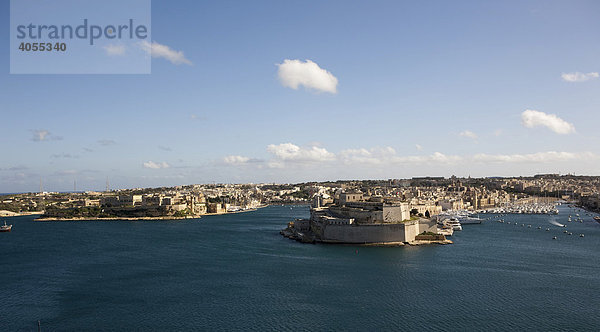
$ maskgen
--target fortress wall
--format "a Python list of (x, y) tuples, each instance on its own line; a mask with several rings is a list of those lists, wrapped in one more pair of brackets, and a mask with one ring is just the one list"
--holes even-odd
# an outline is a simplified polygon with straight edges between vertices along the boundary
[(337, 217), (345, 219), (354, 219), (360, 222), (381, 222), (383, 219), (383, 211), (362, 211), (357, 209), (345, 208), (337, 208), (331, 207), (330, 210), (331, 214)]
[[(338, 225), (328, 225), (324, 228), (323, 233), (322, 240), (326, 242), (328, 241), (346, 243), (367, 243), (390, 242), (405, 242), (414, 240), (415, 234), (406, 239), (405, 224), (381, 224), (377, 225), (354, 225), (350, 226)], [(413, 224), (411, 233), (415, 233)]]
[(407, 223), (405, 226), (405, 232), (406, 242), (414, 241), (416, 236), (419, 234), (419, 223), (413, 223)]
[(383, 218), (383, 222), (391, 222), (389, 223), (399, 222), (405, 220), (410, 219), (410, 211), (407, 204), (401, 205), (384, 205), (382, 214)]
[(428, 232), (437, 233), (437, 223), (435, 218), (431, 218), (433, 219), (423, 219), (419, 220), (419, 229), (418, 234), (420, 234), (424, 232)]

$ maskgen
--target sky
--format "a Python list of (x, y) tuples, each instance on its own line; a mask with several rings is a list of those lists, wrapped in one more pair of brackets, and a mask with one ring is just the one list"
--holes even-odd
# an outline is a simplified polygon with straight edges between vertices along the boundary
[[(600, 175), (598, 164), (600, 160), (600, 44), (598, 40), (600, 1), (215, 1), (152, 0), (151, 40), (141, 46), (151, 57), (151, 74), (10, 74), (9, 30), (10, 18), (8, 0), (0, 3), (0, 19), (4, 29), (0, 41), (7, 47), (0, 57), (5, 69), (0, 73), (0, 192), (39, 191), (40, 179), (47, 191), (88, 190), (104, 190), (108, 179), (111, 188), (157, 187), (200, 183), (296, 182), (348, 179), (381, 179), (423, 176), (522, 176), (544, 173)], [(96, 49), (110, 61), (127, 55), (121, 44), (106, 44)]]

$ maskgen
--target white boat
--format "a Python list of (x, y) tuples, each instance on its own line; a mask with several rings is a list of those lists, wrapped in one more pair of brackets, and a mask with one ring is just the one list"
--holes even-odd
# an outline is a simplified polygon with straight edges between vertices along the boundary
[(0, 232), (10, 232), (12, 228), (12, 225), (7, 225), (5, 220), (4, 225), (0, 226)]
[(483, 220), (477, 217), (466, 217), (462, 218), (459, 218), (459, 221), (461, 225), (470, 224), (481, 224)]
[(458, 219), (454, 218), (450, 218), (452, 219), (446, 220), (445, 219), (444, 224), (452, 229), (452, 230), (457, 231), (462, 231), (462, 227)]
[(445, 236), (452, 236), (453, 234), (453, 229), (449, 228), (438, 228), (437, 231), (437, 233)]

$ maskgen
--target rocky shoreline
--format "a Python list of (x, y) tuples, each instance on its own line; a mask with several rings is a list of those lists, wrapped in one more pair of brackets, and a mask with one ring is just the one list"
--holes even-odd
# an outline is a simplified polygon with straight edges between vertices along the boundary
[(39, 215), (43, 214), (43, 211), (20, 212), (14, 212), (6, 210), (0, 210), (0, 217), (9, 217), (24, 216), (35, 215)]
[(171, 216), (149, 217), (78, 217), (68, 218), (46, 217), (39, 217), (34, 220), (43, 222), (48, 221), (113, 221), (117, 220), (128, 221), (144, 221), (167, 220), (174, 220), (195, 219), (199, 219), (203, 217), (221, 215), (229, 214), (233, 214), (256, 211), (259, 208), (219, 213), (211, 213), (194, 216), (177, 217)]
[(280, 231), (281, 235), (289, 239), (304, 243), (317, 244), (315, 243), (350, 245), (380, 247), (393, 247), (408, 246), (431, 245), (442, 245), (453, 244), (453, 241), (449, 240), (444, 237), (441, 239), (435, 239), (427, 240), (423, 239), (406, 242), (384, 242), (362, 243), (349, 243), (333, 241), (323, 241), (317, 238), (311, 233), (305, 233), (299, 232), (289, 227), (288, 227)]
[(162, 220), (171, 220), (192, 219), (196, 219), (201, 217), (170, 217), (167, 216), (163, 217), (117, 217), (95, 218), (86, 217), (66, 218), (56, 218), (52, 217), (40, 218), (35, 219), (35, 221), (45, 222), (46, 221), (113, 221), (117, 220), (130, 221), (139, 221)]

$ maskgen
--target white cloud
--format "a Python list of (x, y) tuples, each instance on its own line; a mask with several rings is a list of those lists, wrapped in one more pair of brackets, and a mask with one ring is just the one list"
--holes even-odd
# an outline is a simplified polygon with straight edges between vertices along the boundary
[(140, 44), (141, 48), (153, 57), (160, 58), (164, 58), (174, 64), (178, 65), (183, 64), (192, 65), (191, 61), (187, 59), (182, 51), (176, 51), (172, 49), (168, 46), (160, 44), (156, 42), (149, 43), (148, 41), (141, 41)]
[(343, 163), (348, 164), (356, 163), (379, 164), (391, 161), (392, 159), (396, 157), (396, 152), (393, 148), (389, 147), (383, 147), (385, 148), (376, 147), (368, 150), (364, 148), (358, 149), (349, 149), (343, 150), (338, 153), (338, 157)]
[(542, 152), (527, 154), (513, 154), (509, 155), (495, 154), (480, 154), (474, 155), (472, 159), (476, 162), (493, 163), (541, 163), (581, 160), (579, 161), (597, 159), (598, 156), (590, 152), (581, 152), (577, 153), (573, 152), (563, 152), (549, 151), (547, 152)]
[(422, 151), (423, 149), (423, 147), (419, 144), (415, 144), (415, 147), (418, 151)]
[(235, 165), (236, 164), (243, 164), (247, 163), (250, 159), (250, 158), (242, 156), (234, 155), (229, 155), (231, 156), (226, 156), (223, 161), (227, 164)]
[(458, 134), (462, 137), (465, 137), (473, 139), (477, 139), (478, 137), (475, 133), (469, 130), (465, 130), (461, 132)]
[(600, 75), (598, 72), (580, 73), (582, 72), (575, 72), (571, 73), (563, 73), (561, 76), (564, 81), (571, 82), (583, 82), (594, 79), (598, 78)]
[(522, 113), (522, 123), (525, 127), (530, 128), (540, 126), (544, 126), (548, 128), (558, 134), (567, 134), (575, 132), (573, 124), (567, 122), (557, 116), (553, 114), (549, 114), (542, 112), (534, 110), (527, 110)]
[(281, 143), (283, 144), (276, 145), (272, 144), (267, 147), (267, 151), (272, 154), (278, 159), (282, 161), (326, 161), (335, 159), (335, 155), (326, 150), (326, 149), (314, 146), (308, 148), (300, 147), (291, 143)]
[(125, 54), (125, 50), (126, 50), (124, 45), (113, 45), (111, 44), (103, 47), (107, 55), (112, 56), (119, 56)]
[(442, 153), (438, 152), (436, 152), (431, 156), (429, 157), (431, 161), (437, 162), (440, 163), (455, 163), (460, 161), (464, 158), (458, 156), (446, 155)]
[(290, 143), (267, 145), (267, 151), (272, 157), (266, 160), (256, 159), (251, 157), (232, 155), (224, 157), (223, 162), (232, 166), (247, 167), (252, 166), (256, 171), (270, 169), (274, 172), (278, 169), (285, 170), (297, 175), (303, 172), (309, 179), (316, 174), (332, 176), (355, 176), (362, 174), (381, 174), (385, 176), (399, 172), (429, 172), (442, 171), (451, 169), (455, 172), (464, 168), (469, 173), (476, 168), (497, 172), (498, 167), (509, 172), (517, 169), (530, 170), (532, 166), (555, 169), (556, 165), (583, 164), (600, 160), (600, 155), (592, 152), (571, 152), (549, 151), (524, 154), (490, 154), (486, 153), (459, 155), (447, 154), (440, 152), (424, 155), (406, 155), (398, 153), (391, 147), (382, 147), (345, 149), (335, 153), (329, 151), (322, 147), (311, 146), (303, 147)]
[(277, 64), (278, 68), (278, 76), (281, 83), (284, 87), (288, 87), (294, 89), (298, 89), (300, 86), (322, 92), (337, 93), (337, 89), (338, 79), (328, 71), (319, 67), (318, 65), (310, 60), (303, 62), (300, 60), (293, 60), (285, 59), (282, 64)]
[(159, 162), (147, 161), (149, 162), (144, 162), (143, 165), (144, 168), (155, 169), (160, 169), (169, 168), (170, 166), (168, 163), (164, 162)]
[(435, 152), (431, 155), (419, 156), (400, 156), (392, 160), (398, 164), (414, 164), (418, 165), (429, 164), (454, 164), (464, 159), (459, 156), (451, 155), (447, 155), (440, 152)]
[(393, 148), (389, 147), (383, 148), (363, 149), (350, 149), (344, 150), (337, 154), (338, 159), (345, 164), (360, 164), (397, 165), (438, 163), (449, 164), (455, 163), (460, 161), (463, 159), (458, 156), (452, 156), (437, 152), (431, 155), (421, 156), (398, 156)]
[(494, 134), (494, 136), (498, 137), (502, 135), (503, 134), (503, 130), (501, 129), (496, 129), (493, 134)]
[(34, 130), (34, 135), (33, 140), (36, 141), (44, 141), (49, 134), (50, 133), (46, 130), (36, 130), (35, 132)]
[(33, 135), (32, 140), (36, 142), (46, 141), (51, 140), (62, 140), (62, 138), (63, 137), (54, 135), (47, 130), (41, 129), (37, 130), (32, 130)]

